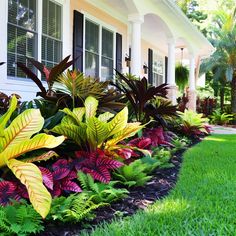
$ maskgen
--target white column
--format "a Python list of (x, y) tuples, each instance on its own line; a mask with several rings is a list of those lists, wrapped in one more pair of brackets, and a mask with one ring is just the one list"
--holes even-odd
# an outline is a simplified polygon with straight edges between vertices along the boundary
[(190, 68), (189, 75), (189, 90), (194, 91), (195, 91), (196, 86), (195, 85), (195, 58), (193, 54), (191, 54), (190, 57), (190, 66), (189, 70)]
[(195, 76), (195, 58), (193, 54), (190, 54), (189, 63), (189, 86), (188, 97), (189, 101), (187, 105), (188, 109), (194, 111), (196, 111), (196, 93)]
[(141, 25), (143, 22), (144, 21), (143, 16), (142, 16), (138, 14), (132, 14), (128, 16), (128, 19), (131, 24), (131, 72), (133, 75), (140, 76), (141, 74)]
[(169, 39), (168, 44), (168, 63), (167, 78), (167, 82), (170, 86), (174, 86), (176, 85), (175, 80), (175, 40), (173, 39)]

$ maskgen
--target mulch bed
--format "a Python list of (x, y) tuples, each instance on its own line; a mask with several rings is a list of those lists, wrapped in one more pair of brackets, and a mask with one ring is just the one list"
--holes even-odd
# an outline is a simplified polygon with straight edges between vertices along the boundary
[[(95, 211), (96, 218), (91, 221), (75, 224), (50, 222), (45, 223), (45, 231), (36, 236), (79, 236), (81, 231), (85, 229), (88, 233), (95, 227), (99, 224), (105, 221), (109, 222), (116, 217), (117, 218), (119, 214), (123, 217), (133, 215), (137, 210), (146, 208), (157, 200), (161, 199), (168, 195), (169, 191), (175, 186), (182, 161), (183, 151), (176, 153), (171, 160), (173, 167), (162, 169), (158, 169), (154, 171), (152, 179), (143, 187), (137, 187), (129, 189), (129, 196), (106, 207), (102, 207)], [(193, 145), (197, 144), (201, 140), (195, 141)]]

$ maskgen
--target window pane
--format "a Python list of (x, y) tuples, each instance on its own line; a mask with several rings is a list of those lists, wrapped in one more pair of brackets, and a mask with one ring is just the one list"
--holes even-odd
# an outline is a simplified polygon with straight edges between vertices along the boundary
[(112, 32), (107, 30), (103, 28), (102, 31), (102, 55), (106, 57), (113, 58), (113, 34)]
[(113, 78), (113, 60), (108, 59), (103, 57), (102, 60), (101, 76), (103, 80), (108, 80)]
[(62, 58), (62, 39), (61, 41), (62, 33), (62, 7), (54, 2), (55, 1), (47, 0), (43, 0), (43, 17), (42, 22), (43, 26), (42, 31), (43, 35), (42, 40), (42, 62), (47, 66), (50, 68), (56, 65)]
[(85, 74), (88, 76), (94, 77), (98, 77), (99, 75), (99, 59), (98, 55), (88, 52), (86, 52), (85, 57)]
[(86, 19), (85, 36), (85, 48), (86, 50), (91, 52), (98, 53), (99, 51), (99, 26), (87, 20)]

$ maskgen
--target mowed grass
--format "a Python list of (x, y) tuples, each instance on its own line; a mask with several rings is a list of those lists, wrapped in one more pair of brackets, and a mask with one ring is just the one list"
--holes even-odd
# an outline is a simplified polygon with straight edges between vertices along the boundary
[(171, 235), (175, 236), (194, 235), (200, 236), (227, 235), (236, 235), (236, 135), (213, 135), (206, 138), (204, 141), (188, 150), (184, 155), (184, 160), (177, 185), (165, 199), (157, 202), (145, 211), (141, 211), (131, 217), (113, 221), (111, 224), (104, 224), (89, 234), (85, 233), (81, 235), (110, 236), (152, 236), (156, 235), (167, 236)]

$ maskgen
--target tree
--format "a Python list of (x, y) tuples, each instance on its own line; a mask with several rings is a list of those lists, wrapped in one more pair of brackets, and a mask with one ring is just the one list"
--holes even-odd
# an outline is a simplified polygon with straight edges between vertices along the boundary
[(234, 9), (231, 14), (224, 11), (219, 11), (216, 16), (213, 20), (211, 29), (209, 29), (209, 34), (211, 42), (215, 46), (216, 50), (209, 59), (205, 60), (201, 67), (201, 72), (206, 72), (212, 70), (214, 75), (214, 79), (223, 81), (226, 80), (230, 81), (231, 93), (231, 109), (233, 113), (236, 113), (236, 12)]

